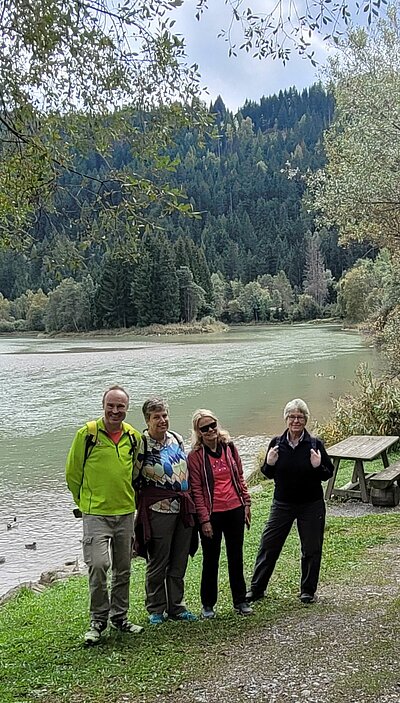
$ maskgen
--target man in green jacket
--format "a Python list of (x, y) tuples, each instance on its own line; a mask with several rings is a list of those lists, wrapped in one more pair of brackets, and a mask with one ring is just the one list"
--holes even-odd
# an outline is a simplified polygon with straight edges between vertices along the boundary
[[(85, 636), (85, 644), (97, 644), (109, 621), (111, 626), (123, 632), (137, 633), (144, 629), (129, 622), (127, 616), (129, 605), (129, 588), (133, 535), (133, 524), (135, 501), (132, 482), (140, 461), (141, 434), (130, 425), (124, 422), (129, 404), (129, 396), (121, 386), (111, 386), (103, 395), (104, 417), (88, 423), (77, 431), (68, 455), (66, 467), (66, 482), (75, 502), (83, 516), (83, 556), (88, 568), (90, 599), (90, 627)], [(107, 587), (107, 573), (111, 565), (112, 571), (110, 594)]]

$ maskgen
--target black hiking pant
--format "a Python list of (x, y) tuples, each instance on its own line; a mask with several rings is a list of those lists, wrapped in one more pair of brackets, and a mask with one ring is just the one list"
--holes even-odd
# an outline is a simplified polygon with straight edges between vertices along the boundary
[(317, 588), (321, 561), (326, 511), (324, 500), (320, 499), (310, 503), (294, 504), (273, 500), (270, 515), (262, 534), (251, 583), (251, 590), (256, 596), (264, 594), (277, 561), (294, 521), (296, 521), (301, 544), (301, 593), (306, 593), (313, 597)]
[(236, 606), (245, 601), (246, 587), (243, 571), (243, 549), (245, 518), (245, 507), (241, 506), (232, 510), (212, 513), (210, 519), (213, 530), (213, 537), (209, 538), (201, 534), (201, 539), (203, 555), (203, 563), (201, 581), (201, 599), (203, 606), (213, 607), (217, 601), (218, 591), (218, 575), (222, 536), (225, 538), (225, 542), (230, 586), (232, 595), (233, 605)]

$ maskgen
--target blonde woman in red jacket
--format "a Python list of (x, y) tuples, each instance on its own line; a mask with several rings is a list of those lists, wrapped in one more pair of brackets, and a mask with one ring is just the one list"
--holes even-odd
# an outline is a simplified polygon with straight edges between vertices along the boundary
[(246, 588), (243, 571), (243, 554), (244, 526), (250, 527), (250, 498), (244, 478), (241, 460), (237, 450), (230, 438), (228, 432), (220, 427), (217, 417), (210, 410), (200, 409), (194, 413), (192, 420), (193, 427), (192, 448), (187, 458), (190, 484), (199, 523), (203, 555), (203, 563), (201, 583), (202, 616), (207, 619), (214, 618), (218, 592), (218, 573), (222, 536), (225, 538), (229, 577), (234, 609), (239, 615), (252, 615), (252, 610), (246, 599)]

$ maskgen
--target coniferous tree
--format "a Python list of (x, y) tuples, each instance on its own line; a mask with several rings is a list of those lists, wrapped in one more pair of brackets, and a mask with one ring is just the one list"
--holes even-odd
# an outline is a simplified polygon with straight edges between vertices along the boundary
[(180, 301), (178, 277), (176, 270), (176, 263), (174, 251), (172, 245), (164, 235), (155, 235), (153, 251), (154, 262), (153, 269), (153, 276), (151, 282), (151, 298), (153, 301), (153, 321), (163, 324), (175, 323), (179, 320), (180, 310)]
[(135, 312), (131, 300), (131, 289), (134, 273), (134, 264), (130, 261), (125, 261), (119, 253), (110, 253), (105, 258), (98, 286), (96, 292), (95, 305), (97, 318), (99, 326), (104, 327), (128, 327), (134, 325), (136, 322)]
[(135, 311), (135, 315), (137, 324), (142, 327), (152, 324), (153, 318), (153, 300), (151, 294), (151, 284), (153, 273), (153, 262), (150, 252), (142, 241), (138, 251), (138, 260), (134, 270), (134, 273), (131, 285), (131, 293), (130, 297)]
[(154, 234), (146, 233), (143, 238), (139, 250), (139, 255), (132, 286), (132, 299), (136, 308), (137, 322), (141, 327), (152, 324), (166, 324), (178, 322), (180, 313), (180, 307), (179, 288), (176, 267), (174, 248), (164, 234)]

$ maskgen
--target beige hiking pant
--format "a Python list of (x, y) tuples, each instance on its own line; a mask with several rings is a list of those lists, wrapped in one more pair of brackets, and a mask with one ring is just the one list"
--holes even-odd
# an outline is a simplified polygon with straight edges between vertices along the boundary
[[(133, 535), (133, 512), (125, 515), (105, 516), (83, 514), (83, 558), (88, 567), (90, 602), (90, 619), (107, 624), (108, 619), (117, 620), (126, 618), (129, 606), (129, 590)], [(111, 566), (112, 571), (110, 593), (107, 586), (107, 574)]]

